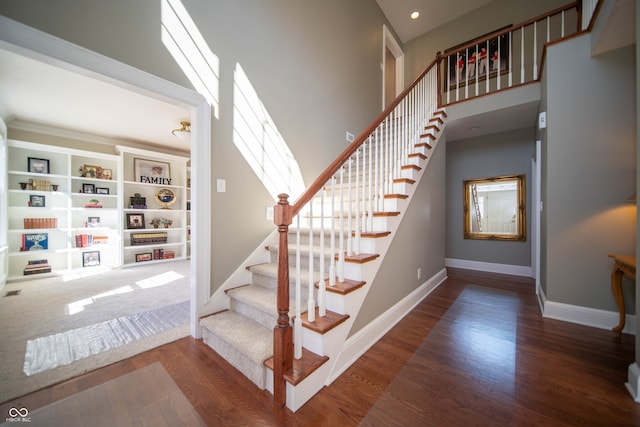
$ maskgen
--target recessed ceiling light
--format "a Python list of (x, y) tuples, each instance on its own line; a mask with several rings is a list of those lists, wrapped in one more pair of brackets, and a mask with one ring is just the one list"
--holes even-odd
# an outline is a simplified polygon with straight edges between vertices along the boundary
[(415, 11), (411, 13), (410, 17), (415, 20), (416, 19), (420, 16), (420, 13), (417, 11)]

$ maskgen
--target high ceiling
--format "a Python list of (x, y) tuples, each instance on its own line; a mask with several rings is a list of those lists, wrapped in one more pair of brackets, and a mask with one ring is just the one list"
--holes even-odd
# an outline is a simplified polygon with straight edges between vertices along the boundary
[(0, 49), (0, 113), (9, 123), (13, 120), (97, 135), (102, 137), (119, 139), (118, 143), (125, 141), (143, 142), (147, 144), (170, 147), (183, 151), (189, 151), (189, 141), (179, 140), (171, 134), (172, 129), (178, 128), (180, 120), (190, 120), (190, 112), (187, 108), (148, 97), (84, 75), (67, 70), (5, 50)]
[[(434, 29), (439, 26), (452, 21), (463, 15), (491, 2), (493, 0), (377, 0), (377, 2), (399, 37), (403, 43)], [(413, 20), (410, 16), (415, 10), (421, 14), (418, 19)]]

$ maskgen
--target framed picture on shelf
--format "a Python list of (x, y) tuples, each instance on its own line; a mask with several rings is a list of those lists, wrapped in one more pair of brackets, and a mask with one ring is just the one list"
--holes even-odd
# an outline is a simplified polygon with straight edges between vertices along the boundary
[(101, 179), (110, 180), (112, 179), (112, 170), (110, 169), (106, 169), (100, 168), (98, 171), (98, 173), (97, 178)]
[(92, 251), (90, 252), (83, 252), (83, 267), (97, 266), (100, 265), (100, 252), (98, 251)]
[(90, 194), (94, 194), (95, 192), (95, 186), (94, 184), (84, 183), (82, 185), (82, 193)]
[(139, 254), (135, 254), (135, 258), (136, 262), (139, 262), (150, 261), (154, 258), (152, 258), (152, 253), (137, 253)]
[(81, 176), (83, 177), (90, 178), (98, 178), (99, 170), (103, 168), (98, 166), (88, 165), (83, 165), (81, 172)]
[(170, 163), (166, 162), (136, 158), (134, 158), (134, 176), (136, 181), (145, 183), (149, 183), (171, 185)]
[(40, 158), (28, 157), (28, 172), (36, 173), (49, 174), (49, 160)]
[(95, 189), (95, 193), (98, 194), (109, 194), (109, 188), (103, 187), (96, 187)]
[(144, 214), (138, 213), (128, 213), (126, 214), (127, 218), (127, 228), (130, 229), (141, 229), (145, 228)]
[(34, 207), (45, 207), (45, 196), (43, 195), (30, 195), (29, 198), (29, 206)]
[(88, 217), (87, 226), (91, 228), (100, 227), (100, 217)]

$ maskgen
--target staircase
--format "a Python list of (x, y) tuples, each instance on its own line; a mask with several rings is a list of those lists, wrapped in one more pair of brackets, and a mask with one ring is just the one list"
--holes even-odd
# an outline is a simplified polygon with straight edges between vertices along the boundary
[(316, 180), (294, 205), (288, 205), (287, 195), (281, 195), (276, 210), (276, 231), (248, 259), (243, 271), (238, 270), (200, 311), (203, 341), (258, 386), (275, 394), (274, 398), (294, 411), (348, 367), (337, 364), (354, 320), (359, 311), (409, 203), (445, 125), (446, 113), (437, 109), (436, 68), (434, 63)]

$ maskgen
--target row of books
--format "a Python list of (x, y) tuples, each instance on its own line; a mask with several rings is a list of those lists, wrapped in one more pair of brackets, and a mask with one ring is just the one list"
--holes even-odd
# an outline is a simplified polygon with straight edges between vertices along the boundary
[(76, 247), (80, 248), (89, 247), (93, 245), (100, 244), (104, 244), (108, 243), (108, 236), (97, 235), (85, 234), (79, 234), (75, 236)]
[(153, 252), (153, 258), (154, 260), (165, 259), (171, 259), (175, 258), (175, 252), (173, 251), (167, 251), (161, 248), (155, 248)]
[(24, 218), (24, 229), (34, 229), (53, 228), (57, 228), (57, 218)]
[(30, 260), (25, 268), (24, 267), (23, 274), (25, 275), (29, 275), (47, 273), (51, 272), (51, 267), (49, 264), (47, 259), (41, 259), (37, 260)]

